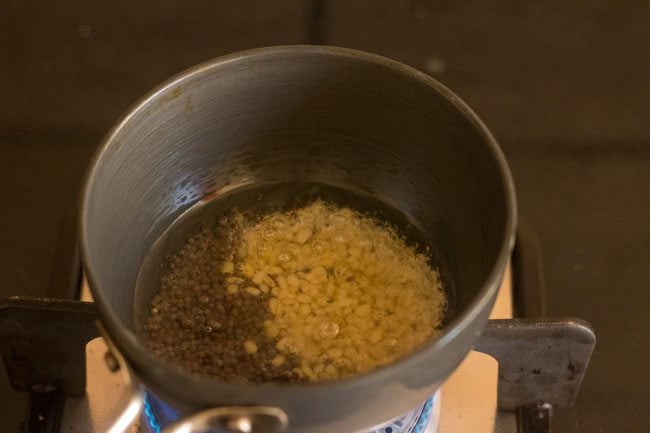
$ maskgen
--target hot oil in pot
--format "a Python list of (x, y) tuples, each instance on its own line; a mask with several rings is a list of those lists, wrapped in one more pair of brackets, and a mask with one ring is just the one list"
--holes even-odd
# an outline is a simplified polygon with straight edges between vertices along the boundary
[(137, 292), (158, 292), (149, 300), (143, 332), (148, 345), (156, 355), (192, 372), (214, 376), (230, 381), (273, 382), (328, 381), (364, 373), (403, 357), (433, 338), (441, 323), (447, 303), (438, 273), (430, 264), (426, 249), (416, 245), (402, 234), (416, 232), (412, 226), (400, 231), (396, 226), (407, 227), (397, 213), (375, 200), (332, 187), (310, 184), (281, 184), (235, 192), (190, 211), (173, 224), (155, 245), (144, 264), (139, 277)]

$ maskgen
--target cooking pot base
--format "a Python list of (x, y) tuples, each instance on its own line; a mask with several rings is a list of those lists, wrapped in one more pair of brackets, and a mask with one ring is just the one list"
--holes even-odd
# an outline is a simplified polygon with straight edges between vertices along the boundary
[[(403, 416), (367, 432), (368, 433), (436, 433), (440, 414), (440, 391)], [(142, 425), (148, 427), (153, 433), (160, 433), (163, 428), (177, 419), (178, 413), (172, 408), (150, 393), (146, 393), (145, 398), (145, 407)]]

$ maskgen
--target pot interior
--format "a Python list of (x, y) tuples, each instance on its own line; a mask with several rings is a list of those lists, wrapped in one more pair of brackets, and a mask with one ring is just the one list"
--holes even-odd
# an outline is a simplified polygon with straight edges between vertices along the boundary
[[(185, 211), (202, 200), (250, 200), (236, 192), (265, 187), (270, 201), (274, 185), (298, 183), (328, 186), (383, 203), (396, 223), (414, 227), (413, 235), (432, 247), (434, 264), (440, 269), (449, 298), (447, 323), (473, 301), (491, 274), (507, 238), (510, 204), (508, 181), (497, 150), (487, 134), (444, 87), (385, 59), (372, 62), (352, 54), (340, 55), (335, 51), (280, 51), (233, 57), (198, 67), (154, 92), (115, 128), (94, 161), (85, 190), (82, 227), (85, 266), (91, 278), (94, 295), (106, 319), (121, 332), (135, 333), (145, 314), (146, 304), (155, 289), (155, 281), (135, 296), (136, 279), (146, 254), (169, 225)], [(363, 199), (354, 207), (363, 207)]]

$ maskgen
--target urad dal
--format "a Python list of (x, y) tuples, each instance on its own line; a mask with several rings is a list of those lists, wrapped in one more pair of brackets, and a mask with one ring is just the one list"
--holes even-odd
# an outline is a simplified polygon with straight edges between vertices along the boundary
[(177, 254), (168, 258), (168, 272), (162, 277), (160, 291), (151, 301), (149, 318), (146, 325), (150, 346), (156, 354), (194, 372), (212, 375), (225, 380), (268, 381), (313, 381), (334, 380), (370, 371), (406, 355), (433, 338), (442, 321), (446, 302), (438, 273), (429, 265), (427, 256), (405, 241), (395, 228), (372, 217), (321, 200), (302, 207), (268, 214), (260, 218), (248, 218), (236, 211), (223, 216), (216, 229), (205, 228), (190, 238)]

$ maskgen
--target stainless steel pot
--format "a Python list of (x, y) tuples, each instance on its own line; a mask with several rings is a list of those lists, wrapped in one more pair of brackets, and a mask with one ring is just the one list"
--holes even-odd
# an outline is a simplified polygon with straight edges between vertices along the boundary
[[(261, 413), (286, 413), (291, 433), (358, 432), (403, 414), (433, 393), (465, 357), (486, 323), (515, 238), (515, 194), (507, 164), (494, 138), (474, 113), (457, 96), (432, 78), (400, 63), (368, 53), (332, 47), (288, 46), (251, 50), (213, 60), (181, 73), (147, 95), (110, 131), (93, 160), (84, 186), (81, 222), (83, 262), (107, 335), (137, 380), (186, 415), (210, 408), (236, 407), (267, 407)], [(239, 186), (294, 181), (311, 181), (369, 193), (403, 212), (430, 238), (440, 258), (452, 306), (442, 337), (398, 362), (365, 375), (333, 383), (305, 385), (231, 384), (183, 372), (153, 356), (135, 333), (145, 315), (146, 299), (134, 301), (134, 288), (140, 265), (155, 240), (186, 208), (207, 197), (214, 198)]]

